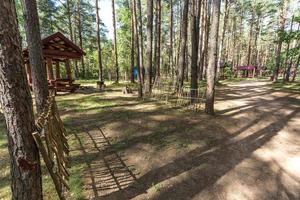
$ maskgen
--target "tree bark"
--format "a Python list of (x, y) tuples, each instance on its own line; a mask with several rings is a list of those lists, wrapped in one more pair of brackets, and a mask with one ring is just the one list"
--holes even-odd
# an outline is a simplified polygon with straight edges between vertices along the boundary
[(132, 0), (132, 4), (134, 20), (134, 27), (135, 43), (135, 47), (137, 51), (136, 61), (138, 68), (138, 73), (139, 85), (138, 94), (141, 99), (143, 96), (143, 86), (142, 75), (140, 63), (141, 63), (140, 60), (139, 45), (139, 41), (138, 24), (137, 15), (136, 0)]
[(156, 75), (158, 78), (159, 79), (161, 71), (161, 65), (160, 61), (161, 57), (161, 0), (157, 0), (156, 2), (157, 14), (157, 41), (156, 58), (156, 65), (157, 69), (156, 71)]
[(136, 0), (137, 2), (138, 18), (138, 26), (139, 40), (140, 38), (139, 45), (140, 43), (139, 48), (140, 64), (142, 71), (142, 81), (144, 84), (144, 70), (145, 72), (144, 67), (144, 50), (143, 46), (144, 42), (143, 37), (143, 32), (142, 28), (143, 26), (142, 13), (141, 0)]
[(180, 50), (180, 46), (182, 38), (181, 36), (182, 32), (182, 26), (180, 24), (182, 20), (183, 13), (182, 4), (180, 0), (179, 7), (179, 11), (177, 19), (177, 26), (175, 27), (178, 27), (177, 34), (177, 40), (175, 40), (176, 48), (177, 52), (175, 56), (175, 60), (174, 73), (175, 71), (173, 78), (173, 84), (174, 90), (177, 90), (178, 79), (179, 67), (179, 62)]
[(217, 67), (217, 76), (216, 74), (217, 81), (218, 81), (220, 74), (221, 62), (225, 62), (224, 57), (224, 45), (225, 35), (227, 28), (229, 13), (229, 0), (225, 0), (224, 11), (225, 9), (224, 15), (223, 28), (221, 38), (220, 50), (219, 53)]
[(198, 59), (199, 70), (198, 74), (199, 80), (202, 80), (203, 78), (203, 63), (204, 57), (203, 57), (205, 50), (203, 47), (204, 45), (204, 38), (206, 29), (205, 26), (205, 22), (206, 18), (205, 11), (208, 10), (204, 8), (206, 8), (206, 0), (202, 0), (202, 6), (201, 4), (202, 9), (201, 20), (201, 27), (199, 43), (199, 61)]
[(48, 89), (48, 85), (46, 68), (44, 63), (44, 59), (42, 53), (42, 46), (40, 32), (39, 22), (36, 1), (34, 0), (22, 0), (23, 7), (23, 11), (25, 22), (26, 36), (28, 45), (29, 57), (32, 73), (33, 91), (35, 95), (36, 107), (39, 114), (43, 111), (47, 98), (49, 94)]
[(280, 70), (281, 56), (282, 43), (283, 43), (282, 35), (284, 31), (285, 27), (285, 15), (287, 7), (288, 0), (283, 0), (280, 12), (279, 27), (278, 37), (279, 39), (277, 47), (275, 57), (276, 55), (275, 67), (273, 72), (272, 81), (276, 82), (278, 80), (279, 70)]
[(100, 24), (99, 7), (99, 3), (98, 1), (100, 0), (96, 0), (96, 24), (97, 36), (97, 40), (98, 56), (98, 60), (99, 74), (99, 78), (98, 76), (99, 81), (103, 82), (104, 81), (103, 78), (103, 67), (102, 63), (101, 46), (101, 33)]
[(215, 87), (216, 73), (216, 69), (218, 50), (218, 40), (219, 26), (220, 10), (220, 6), (221, 0), (213, 0), (212, 4), (213, 8), (212, 15), (212, 21), (211, 32), (209, 38), (209, 50), (208, 59), (207, 76), (206, 97), (205, 108), (205, 112), (208, 114), (213, 115), (214, 113), (214, 103)]
[(254, 43), (254, 47), (256, 47), (254, 51), (255, 53), (254, 58), (255, 62), (255, 66), (258, 66), (259, 64), (259, 60), (258, 62), (259, 56), (259, 45), (260, 47), (259, 43), (260, 29), (260, 19), (261, 21), (260, 17), (262, 16), (257, 16), (256, 25), (255, 32)]
[[(75, 42), (74, 36), (75, 32), (75, 30), (73, 30), (72, 21), (71, 3), (71, 0), (67, 0), (66, 2), (66, 6), (65, 7), (67, 11), (68, 22), (69, 36), (71, 40), (71, 41)], [(78, 68), (77, 61), (74, 61), (75, 68), (74, 72), (75, 70), (75, 77), (79, 77), (79, 72)]]
[(0, 3), (0, 28), (1, 26), (0, 36), (0, 102), (6, 121), (7, 129), (8, 147), (10, 158), (12, 200), (39, 200), (43, 199), (42, 194), (41, 172), (39, 154), (37, 147), (31, 134), (35, 129), (32, 102), (28, 83), (26, 79), (25, 68), (23, 64), (22, 52), (17, 22), (17, 18), (14, 1), (10, 0), (2, 0)]
[(242, 17), (240, 19), (240, 23), (239, 28), (240, 26), (239, 31), (239, 44), (237, 50), (238, 54), (237, 52), (237, 59), (236, 57), (237, 62), (237, 66), (239, 66), (241, 62), (241, 56), (242, 48), (242, 44), (243, 28), (243, 14)]
[(114, 33), (113, 41), (114, 47), (115, 63), (116, 77), (116, 81), (118, 84), (119, 80), (119, 71), (118, 60), (117, 43), (116, 29), (116, 25), (115, 8), (115, 0), (112, 0), (112, 12), (113, 28), (113, 35)]
[(173, 76), (174, 73), (174, 69), (173, 71), (174, 66), (173, 61), (173, 0), (170, 0), (169, 4), (170, 8), (169, 25), (170, 38), (169, 39), (170, 44), (169, 51), (169, 64), (167, 72), (169, 74), (171, 69), (172, 73)]
[(208, 60), (208, 52), (209, 36), (210, 32), (211, 10), (211, 0), (206, 0), (206, 7), (205, 24), (205, 35), (204, 50), (202, 56), (201, 69), (203, 73), (202, 76), (203, 77), (205, 78), (206, 76), (206, 72)]
[[(135, 50), (134, 52), (135, 46), (135, 42), (134, 25), (134, 16), (133, 11), (134, 13), (133, 5), (131, 2), (131, 77), (130, 75), (131, 79), (131, 83), (134, 83), (135, 82), (134, 73), (134, 68)], [(130, 0), (132, 1), (134, 0)]]
[(74, 40), (73, 35), (73, 31), (71, 17), (72, 17), (70, 5), (70, 0), (67, 0), (66, 2), (66, 6), (68, 18), (68, 21), (69, 35), (72, 42)]
[(252, 56), (251, 58), (252, 52), (252, 43), (253, 33), (254, 19), (255, 21), (254, 16), (255, 18), (254, 13), (254, 11), (252, 11), (252, 16), (250, 24), (250, 28), (249, 37), (248, 46), (247, 61), (247, 66), (251, 65), (251, 60)]
[(188, 18), (189, 0), (185, 0), (184, 3), (183, 13), (182, 17), (181, 26), (181, 36), (180, 53), (178, 69), (178, 81), (176, 86), (176, 90), (178, 91), (183, 87), (184, 79), (184, 74), (186, 61), (186, 57), (187, 39), (187, 34)]
[(145, 92), (151, 93), (152, 85), (152, 47), (153, 29), (153, 1), (151, 0), (147, 0), (147, 53), (147, 57), (146, 76), (146, 87), (147, 87)]
[[(81, 5), (81, 0), (78, 0), (77, 5), (77, 20), (78, 30), (79, 44), (81, 49), (83, 49), (83, 45), (82, 30), (81, 12), (80, 3)], [(81, 59), (82, 69), (82, 78), (85, 78), (86, 71), (85, 68), (84, 56), (83, 55)]]
[(299, 55), (296, 63), (294, 72), (292, 80), (292, 82), (294, 82), (296, 77), (298, 68), (299, 68), (300, 60), (300, 53), (299, 51)]
[(154, 51), (153, 59), (154, 67), (154, 77), (156, 77), (157, 71), (157, 48), (158, 44), (157, 40), (158, 34), (158, 12), (157, 3), (155, 0), (155, 17), (154, 32), (154, 36), (153, 40), (154, 46), (153, 52)]
[[(290, 70), (292, 66), (292, 62), (291, 59), (289, 64), (289, 60), (288, 56), (289, 58), (290, 44), (290, 39), (289, 39), (286, 53), (285, 68), (286, 69), (285, 72), (283, 80), (284, 83), (285, 81), (289, 82), (290, 72)], [(292, 16), (292, 19), (290, 27), (290, 34), (292, 31), (294, 19), (294, 16)], [(287, 65), (287, 69), (286, 67)]]
[(199, 39), (199, 25), (201, 9), (201, 0), (193, 0), (193, 4), (191, 28), (191, 38), (192, 42), (191, 47), (191, 54), (192, 52), (191, 59), (191, 97), (193, 97), (193, 98), (197, 96), (198, 82), (198, 63)]

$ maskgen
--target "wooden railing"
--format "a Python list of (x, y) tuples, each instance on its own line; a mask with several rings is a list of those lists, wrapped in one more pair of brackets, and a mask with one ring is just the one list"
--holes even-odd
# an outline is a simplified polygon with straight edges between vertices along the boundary
[(37, 131), (32, 134), (44, 161), (46, 166), (55, 186), (55, 188), (60, 199), (61, 200), (65, 200), (65, 193), (66, 189), (69, 190), (69, 187), (67, 183), (69, 176), (68, 169), (67, 171), (68, 162), (69, 148), (67, 139), (66, 135), (67, 135), (66, 131), (60, 118), (58, 110), (55, 99), (55, 92), (51, 91), (46, 103), (45, 108), (43, 112), (38, 118), (36, 122)]

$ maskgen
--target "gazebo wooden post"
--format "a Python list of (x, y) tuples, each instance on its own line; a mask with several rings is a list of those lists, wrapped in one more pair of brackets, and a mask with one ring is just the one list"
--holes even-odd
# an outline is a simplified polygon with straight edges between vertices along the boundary
[(71, 81), (70, 82), (72, 81), (72, 74), (71, 70), (70, 61), (69, 59), (66, 59), (65, 63), (66, 69), (67, 78)]
[(47, 71), (48, 79), (50, 80), (54, 80), (54, 77), (52, 63), (52, 58), (48, 57), (46, 58), (47, 66)]
[(253, 72), (253, 77), (251, 78), (255, 78), (256, 70), (254, 67)]
[(60, 65), (59, 61), (56, 61), (56, 79), (60, 79), (61, 78), (60, 71)]

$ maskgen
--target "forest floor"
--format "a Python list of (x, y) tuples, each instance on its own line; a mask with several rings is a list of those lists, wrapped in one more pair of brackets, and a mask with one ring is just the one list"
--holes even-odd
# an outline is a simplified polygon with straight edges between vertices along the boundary
[[(300, 199), (300, 93), (293, 90), (274, 88), (269, 82), (261, 80), (248, 80), (236, 82), (226, 82), (216, 90), (216, 117), (206, 116), (202, 111), (195, 111), (171, 106), (155, 100), (148, 100), (140, 101), (135, 94), (123, 95), (120, 87), (115, 87), (105, 92), (98, 92), (94, 89), (79, 90), (76, 94), (57, 96), (62, 118), (70, 135), (71, 156), (70, 199), (110, 199), (114, 200), (133, 199), (141, 200), (148, 199), (170, 200), (179, 199), (223, 199), (237, 200), (250, 199)], [(9, 169), (5, 151), (6, 145), (0, 137), (0, 199), (6, 199), (5, 190), (9, 189), (7, 174)], [(53, 190), (50, 186), (45, 189), (45, 199), (54, 199)], [(6, 175), (1, 172), (6, 168)]]

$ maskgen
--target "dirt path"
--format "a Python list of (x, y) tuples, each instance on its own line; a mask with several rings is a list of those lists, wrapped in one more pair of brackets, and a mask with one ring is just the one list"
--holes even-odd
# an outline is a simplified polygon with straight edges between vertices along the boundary
[(116, 200), (129, 199), (206, 199), (238, 200), (259, 199), (300, 199), (300, 94), (273, 90), (266, 81), (244, 81), (220, 88), (217, 92), (217, 117), (209, 117), (202, 113), (173, 108), (155, 101), (140, 102), (133, 96), (123, 96), (120, 91), (99, 94), (102, 101), (117, 102), (97, 109), (93, 108), (86, 109), (82, 115), (76, 116), (69, 113), (69, 123), (79, 130), (75, 136), (81, 147), (76, 151), (76, 161), (85, 163), (86, 167), (81, 177), (84, 183), (84, 194), (87, 199), (112, 199)]

